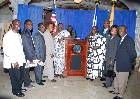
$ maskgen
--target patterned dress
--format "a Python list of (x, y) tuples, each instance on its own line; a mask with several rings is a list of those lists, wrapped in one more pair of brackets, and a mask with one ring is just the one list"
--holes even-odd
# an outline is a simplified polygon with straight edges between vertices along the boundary
[(70, 35), (68, 31), (66, 30), (64, 30), (62, 31), (59, 33), (57, 33), (59, 34), (54, 37), (55, 50), (54, 53), (54, 60), (55, 74), (61, 75), (62, 73), (63, 75), (65, 63), (65, 42), (64, 38), (67, 37), (71, 36)]
[[(106, 44), (106, 38), (98, 34), (93, 35), (95, 36), (92, 35), (88, 37), (89, 46), (88, 50), (87, 65), (87, 78), (94, 79), (95, 79), (100, 76), (102, 76), (102, 72), (101, 72), (103, 69), (103, 63), (105, 58), (106, 46), (105, 48)], [(100, 47), (95, 50), (92, 49), (96, 46), (98, 46)]]

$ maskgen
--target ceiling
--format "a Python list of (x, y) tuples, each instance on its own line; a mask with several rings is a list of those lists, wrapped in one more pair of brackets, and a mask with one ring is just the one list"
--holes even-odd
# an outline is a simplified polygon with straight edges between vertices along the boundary
[[(72, 0), (57, 0), (56, 3), (57, 6), (59, 7), (71, 9), (94, 9), (95, 7), (95, 0), (82, 0), (82, 2), (78, 4), (76, 3)], [(40, 2), (37, 0), (38, 1), (34, 0), (31, 0), (31, 3), (35, 5), (45, 6), (43, 7), (48, 8), (52, 8), (53, 2), (52, 0), (40, 0)], [(100, 6), (98, 6), (102, 9), (110, 9), (111, 7), (111, 3), (112, 5), (111, 0), (99, 0), (100, 2)], [(116, 4), (116, 9), (129, 9), (126, 4), (125, 4), (122, 2), (118, 0), (118, 2)]]
[[(95, 0), (82, 0), (82, 2), (78, 4), (74, 3), (74, 1), (72, 0), (56, 0), (56, 5), (59, 7), (70, 9), (94, 9), (95, 7)], [(53, 0), (31, 0), (30, 4), (35, 5), (42, 6), (46, 9), (51, 9), (53, 4)], [(111, 9), (111, 0), (99, 0), (100, 2), (100, 6), (98, 6), (102, 9)], [(125, 4), (119, 0), (118, 1), (116, 4), (116, 9), (129, 9), (126, 4)], [(0, 0), (0, 8), (4, 7), (4, 6), (9, 4), (10, 3), (9, 0)]]

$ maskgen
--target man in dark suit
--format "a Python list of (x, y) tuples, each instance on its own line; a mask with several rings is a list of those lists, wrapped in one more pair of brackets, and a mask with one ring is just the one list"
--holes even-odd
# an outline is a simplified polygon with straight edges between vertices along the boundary
[(45, 85), (42, 83), (46, 81), (44, 80), (42, 80), (43, 68), (44, 63), (46, 59), (46, 48), (45, 41), (43, 35), (43, 34), (45, 31), (45, 25), (44, 27), (43, 23), (39, 23), (38, 26), (38, 31), (34, 36), (34, 41), (35, 49), (35, 53), (36, 57), (37, 65), (35, 68), (35, 75), (36, 83), (39, 85)]
[[(31, 32), (33, 28), (33, 25), (31, 20), (27, 19), (26, 21), (25, 19), (24, 25), (24, 29), (22, 33), (21, 34), (23, 46), (23, 50), (24, 52), (26, 61), (28, 61), (28, 63), (33, 63), (33, 59), (34, 61), (36, 57), (35, 56), (35, 49), (32, 36)], [(32, 81), (30, 78), (29, 72), (29, 68), (26, 68), (24, 74), (24, 86), (29, 88), (34, 87), (31, 83)]]
[(105, 37), (111, 36), (110, 35), (110, 21), (108, 20), (107, 19), (104, 23), (103, 30), (101, 31), (101, 35)]
[(127, 30), (127, 29), (125, 25), (122, 25), (121, 27), (120, 25), (119, 34), (121, 38), (121, 40), (117, 50), (116, 57), (116, 76), (114, 80), (114, 83), (115, 93), (118, 95), (112, 99), (123, 99), (124, 94), (126, 90), (128, 80), (129, 72), (131, 72), (132, 68), (132, 63), (135, 59), (137, 55), (136, 53), (134, 40), (129, 36), (128, 37)]

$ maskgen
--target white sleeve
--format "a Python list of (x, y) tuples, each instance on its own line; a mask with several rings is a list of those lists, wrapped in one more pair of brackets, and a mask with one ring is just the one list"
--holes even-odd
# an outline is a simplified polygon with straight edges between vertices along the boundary
[(17, 57), (16, 52), (17, 54), (16, 50), (17, 52), (16, 48), (17, 50), (16, 46), (15, 42), (16, 43), (14, 39), (14, 38), (9, 37), (9, 35), (6, 35), (3, 39), (3, 50), (5, 55), (9, 58), (11, 64), (12, 63), (16, 63), (17, 61)]

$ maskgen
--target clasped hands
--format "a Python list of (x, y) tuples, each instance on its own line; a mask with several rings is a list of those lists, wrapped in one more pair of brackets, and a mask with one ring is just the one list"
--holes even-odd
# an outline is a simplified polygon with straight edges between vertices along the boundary
[(55, 56), (53, 54), (49, 54), (51, 55), (51, 59), (52, 58)]

